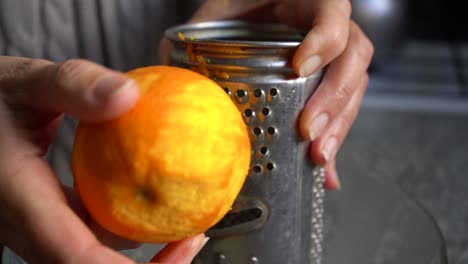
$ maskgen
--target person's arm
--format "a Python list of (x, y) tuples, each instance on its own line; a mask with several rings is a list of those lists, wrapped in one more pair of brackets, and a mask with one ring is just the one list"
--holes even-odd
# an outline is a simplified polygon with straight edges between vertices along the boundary
[[(102, 230), (96, 235), (90, 227), (99, 228), (88, 216), (73, 190), (62, 187), (54, 172), (44, 158), (47, 149), (52, 140), (65, 112), (88, 122), (97, 122), (115, 118), (129, 110), (139, 98), (139, 90), (125, 75), (84, 60), (73, 60), (57, 64), (48, 61), (14, 57), (0, 57), (0, 227), (0, 243), (9, 247), (29, 263), (57, 263), (86, 264), (90, 263), (121, 264), (134, 262), (107, 246), (103, 242), (119, 247), (128, 242)], [(205, 236), (202, 234), (180, 242), (171, 244), (156, 257), (155, 261), (167, 263), (190, 263), (205, 241)]]

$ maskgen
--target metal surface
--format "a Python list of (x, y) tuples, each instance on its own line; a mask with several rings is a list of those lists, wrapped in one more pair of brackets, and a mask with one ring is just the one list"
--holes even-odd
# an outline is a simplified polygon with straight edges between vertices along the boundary
[[(401, 166), (415, 158), (410, 154), (410, 158), (397, 162), (376, 162), (376, 159), (389, 160), (392, 155), (381, 150), (389, 148), (378, 135), (372, 136), (376, 130), (392, 131), (393, 127), (402, 120), (392, 114), (370, 116), (368, 111), (363, 119), (357, 121), (356, 134), (361, 135), (358, 140), (347, 141), (343, 147), (342, 153), (347, 157), (339, 156), (337, 161), (340, 168), (347, 172), (343, 178), (341, 192), (328, 192), (325, 204), (325, 219), (323, 264), (360, 264), (364, 263), (385, 264), (445, 264), (450, 263), (463, 264), (468, 262), (468, 254), (457, 261), (447, 261), (444, 239), (438, 227), (429, 214), (392, 183), (380, 179), (392, 177), (402, 177), (408, 181), (418, 182), (417, 177), (426, 184), (433, 180), (427, 171), (431, 171), (433, 166), (441, 166), (440, 162), (430, 163), (428, 170), (419, 172), (425, 177), (418, 177), (417, 172), (410, 177), (406, 174), (398, 176)], [(146, 244), (139, 249), (123, 252), (138, 263), (147, 263), (161, 247), (157, 248), (153, 245)], [(407, 142), (404, 135), (392, 140), (392, 144), (398, 144), (394, 150), (395, 156), (401, 157), (401, 153), (412, 153), (412, 148)], [(26, 264), (6, 247), (3, 259), (3, 264)], [(453, 184), (461, 185), (457, 192), (466, 193), (460, 181), (453, 181), (453, 175), (443, 174), (444, 180), (437, 182), (435, 190), (440, 188), (441, 183), (447, 182), (446, 177), (450, 177)], [(218, 263), (237, 263), (229, 260), (227, 256), (222, 253), (216, 256)], [(458, 230), (462, 217), (458, 217), (451, 223), (446, 223)], [(464, 212), (445, 206), (444, 215), (450, 217), (450, 211), (457, 211), (459, 216)], [(371, 128), (364, 124), (375, 118), (386, 127), (380, 127), (373, 120)], [(444, 206), (437, 201), (443, 197), (435, 196), (430, 202), (436, 206)], [(441, 127), (437, 131), (431, 132), (430, 141), (434, 137), (440, 137)], [(453, 144), (442, 150), (443, 154), (453, 152)], [(418, 119), (413, 118), (403, 121), (402, 128)], [(253, 256), (248, 261), (261, 264), (266, 263)], [(442, 166), (452, 170), (456, 162)], [(466, 131), (467, 126), (458, 126), (459, 130)], [(421, 137), (417, 135), (410, 135), (410, 141), (414, 142), (413, 137)], [(429, 149), (430, 154), (440, 152)], [(460, 232), (459, 236), (463, 238), (465, 233)], [(451, 122), (445, 122), (443, 128)], [(368, 170), (377, 164), (377, 168)], [(365, 148), (362, 143), (370, 145)], [(461, 160), (459, 164), (467, 164)], [(442, 132), (444, 138), (448, 135)], [(421, 189), (423, 193), (427, 186)], [(433, 120), (438, 124), (440, 120)], [(428, 195), (438, 191), (431, 191)], [(464, 175), (457, 176), (462, 179)], [(465, 200), (460, 200), (460, 205)], [(419, 144), (425, 144), (425, 140)]]
[(303, 36), (301, 32), (283, 25), (257, 24), (235, 21), (219, 21), (181, 26), (167, 30), (166, 37), (175, 44), (171, 56), (172, 64), (181, 67), (189, 68), (207, 75), (223, 87), (242, 113), (249, 130), (252, 146), (252, 159), (250, 172), (241, 192), (230, 213), (206, 234), (211, 238), (194, 263), (206, 263), (320, 263), (322, 234), (323, 170), (310, 163), (307, 153), (307, 145), (296, 132), (296, 122), (301, 109), (320, 81), (321, 73), (305, 78), (298, 78), (290, 66), (291, 57)]

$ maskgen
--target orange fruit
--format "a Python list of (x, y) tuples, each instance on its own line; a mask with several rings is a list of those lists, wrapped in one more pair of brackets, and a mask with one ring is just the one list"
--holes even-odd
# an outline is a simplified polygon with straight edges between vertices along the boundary
[(72, 156), (72, 166), (76, 188), (85, 206), (93, 218), (106, 229), (120, 236), (137, 241), (154, 243), (176, 241), (204, 232), (219, 221), (230, 209), (243, 184), (248, 172), (251, 154), (250, 143), (246, 126), (238, 109), (221, 87), (213, 81), (202, 75), (186, 69), (164, 66), (152, 66), (129, 71), (129, 76), (135, 80), (141, 89), (141, 98), (132, 110), (115, 120), (98, 124), (80, 123), (77, 129)]

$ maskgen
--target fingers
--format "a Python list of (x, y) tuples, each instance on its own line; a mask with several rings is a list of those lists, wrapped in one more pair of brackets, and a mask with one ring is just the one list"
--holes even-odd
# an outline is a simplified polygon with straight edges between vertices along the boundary
[(71, 60), (58, 64), (42, 60), (33, 60), (29, 59), (0, 57), (0, 69), (10, 68), (14, 69), (12, 74), (0, 76), (0, 82), (9, 84), (3, 90), (7, 95), (7, 101), (14, 105), (27, 105), (39, 109), (57, 113), (67, 112), (85, 121), (96, 122), (115, 118), (132, 108), (138, 99), (139, 91), (133, 82), (125, 74), (110, 70), (104, 67), (85, 60)]
[[(367, 70), (372, 56), (373, 50), (371, 43), (354, 23), (352, 23), (348, 44), (345, 50), (335, 61), (330, 64), (320, 85), (313, 95), (306, 104), (301, 114), (299, 126), (302, 134), (306, 139), (313, 140), (317, 139), (330, 125), (350, 102), (356, 93), (362, 97), (366, 87), (360, 86), (363, 76), (367, 75)], [(352, 111), (357, 111), (360, 105), (355, 105), (355, 109), (349, 109)], [(357, 101), (357, 97), (353, 100)]]
[(338, 190), (341, 188), (341, 184), (339, 180), (339, 178), (336, 171), (336, 161), (332, 160), (325, 165), (325, 177), (324, 188), (327, 189), (334, 190)]
[(320, 0), (314, 1), (298, 0), (299, 4), (292, 2), (287, 2), (281, 5), (276, 8), (276, 13), (279, 19), (293, 25), (313, 28), (307, 34), (295, 54), (292, 63), (293, 67), (298, 75), (303, 77), (312, 74), (318, 69), (329, 63), (342, 53), (347, 44), (351, 11), (351, 5), (349, 0)]
[(194, 15), (189, 22), (197, 22), (209, 20), (237, 18), (241, 18), (253, 20), (277, 21), (300, 27), (313, 28), (306, 36), (296, 52), (292, 62), (293, 67), (298, 75), (303, 76), (308, 76), (334, 59), (345, 49), (347, 43), (349, 31), (349, 24), (351, 13), (351, 5), (349, 0), (319, 0), (315, 1), (305, 0), (285, 1), (287, 0), (269, 0), (251, 1), (247, 0), (231, 1), (207, 0)]
[(340, 56), (330, 64), (321, 83), (316, 91), (306, 104), (301, 114), (299, 125), (302, 135), (307, 139), (313, 141), (310, 150), (313, 161), (319, 164), (326, 165), (326, 182), (325, 186), (331, 188), (339, 188), (339, 182), (334, 163), (335, 156), (350, 129), (352, 124), (356, 117), (360, 108), (360, 104), (366, 90), (368, 81), (367, 69), (370, 63), (373, 52), (373, 46), (356, 24), (350, 23), (350, 31), (348, 43), (346, 48)]
[(312, 159), (321, 164), (325, 164), (325, 177), (324, 188), (334, 190), (340, 190), (341, 185), (337, 171), (335, 157), (338, 150), (343, 142), (358, 114), (359, 107), (368, 83), (368, 76), (365, 74), (357, 85), (359, 91), (363, 91), (355, 93), (355, 94), (347, 106), (335, 120), (329, 129), (324, 132), (316, 141), (312, 142), (310, 149)]
[(310, 149), (312, 159), (319, 164), (325, 164), (325, 182), (324, 187), (328, 189), (340, 189), (340, 183), (335, 164), (335, 157), (338, 150), (341, 146), (358, 114), (360, 105), (368, 83), (368, 77), (366, 73), (357, 84), (355, 84), (358, 89), (341, 113), (335, 118), (331, 124), (316, 140), (312, 142)]
[(27, 162), (17, 161), (7, 158), (2, 158), (2, 165), (0, 169), (0, 198), (2, 202), (0, 207), (4, 213), (0, 217), (0, 234), (2, 234), (0, 243), (7, 245), (29, 263), (60, 263), (83, 264), (91, 263), (104, 264), (112, 263), (119, 264), (133, 264), (134, 262), (101, 244), (71, 209), (61, 191), (61, 187), (51, 169), (45, 161), (38, 157), (28, 157)]
[(33, 86), (32, 93), (36, 95), (43, 107), (48, 107), (58, 112), (67, 112), (85, 121), (102, 121), (114, 118), (128, 111), (137, 101), (139, 94), (138, 89), (133, 81), (123, 74), (108, 69), (94, 63), (82, 60), (71, 60), (60, 64), (54, 64), (37, 72), (38, 75), (44, 74), (47, 78), (42, 80), (38, 85)]
[[(78, 254), (76, 258), (69, 259), (65, 262), (57, 262), (59, 263), (82, 264), (86, 264), (90, 263), (97, 264), (107, 264), (111, 263), (116, 264), (135, 264), (135, 262), (124, 256), (111, 249), (100, 244), (97, 243), (87, 248)], [(46, 263), (51, 263), (49, 262), (43, 262)]]
[(133, 249), (139, 247), (141, 243), (129, 240), (114, 234), (108, 231), (102, 227), (91, 218), (88, 218), (87, 225), (99, 241), (101, 243), (115, 250), (122, 250)]
[[(231, 1), (223, 0), (225, 1), (213, 0), (206, 0), (201, 6), (193, 15), (187, 23), (194, 23), (212, 20), (227, 19), (252, 19), (257, 21), (260, 20), (267, 20), (272, 18), (271, 6), (275, 0), (258, 0), (254, 1), (248, 0), (239, 0)], [(164, 38), (161, 39), (158, 53), (159, 57), (159, 62), (162, 64), (170, 64), (170, 54), (172, 47), (171, 42)]]
[(151, 260), (151, 262), (162, 263), (167, 263), (190, 264), (194, 258), (203, 247), (207, 243), (208, 239), (205, 235), (201, 234), (194, 237), (188, 239), (173, 243), (169, 244)]
[(122, 250), (131, 249), (139, 247), (141, 243), (129, 240), (116, 235), (108, 231), (102, 227), (91, 218), (85, 208), (81, 201), (77, 192), (73, 188), (66, 186), (62, 186), (67, 202), (70, 207), (87, 226), (101, 243), (113, 249), (118, 250)]
[(368, 83), (368, 76), (365, 75), (355, 84), (358, 89), (341, 113), (334, 119), (329, 128), (324, 131), (322, 135), (313, 142), (312, 147), (312, 153), (314, 160), (319, 162), (321, 164), (325, 164), (334, 159), (337, 151), (343, 142), (359, 112), (359, 108)]

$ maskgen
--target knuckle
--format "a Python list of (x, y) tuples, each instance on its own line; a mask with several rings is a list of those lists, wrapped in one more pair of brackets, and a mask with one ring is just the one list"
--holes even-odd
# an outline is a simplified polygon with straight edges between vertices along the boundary
[(366, 43), (368, 51), (369, 57), (369, 61), (371, 60), (374, 55), (375, 51), (375, 48), (372, 42), (366, 37)]
[(83, 69), (85, 64), (87, 63), (85, 60), (81, 59), (72, 59), (64, 62), (58, 65), (57, 71), (57, 75), (60, 76), (72, 76), (77, 74)]
[(355, 43), (353, 48), (366, 64), (368, 64), (371, 62), (374, 52), (374, 46), (370, 39), (367, 37), (357, 25), (353, 23), (351, 36), (354, 40), (353, 42)]
[(334, 6), (341, 14), (342, 15), (346, 17), (350, 17), (352, 12), (352, 6), (350, 1), (348, 0), (339, 0), (334, 2), (335, 4), (335, 6)]
[(321, 44), (328, 49), (332, 50), (337, 53), (335, 54), (340, 54), (345, 50), (347, 43), (348, 35), (347, 31), (339, 27), (335, 26), (331, 27), (321, 27), (322, 30), (321, 35), (325, 37), (322, 38), (322, 42)]
[(335, 102), (339, 109), (344, 109), (345, 107), (351, 99), (352, 98), (353, 90), (349, 84), (348, 83), (344, 83), (344, 84), (339, 85), (335, 92)]
[(72, 59), (64, 62), (58, 65), (53, 72), (54, 76), (54, 80), (57, 85), (65, 89), (73, 89), (73, 87), (80, 87), (75, 85), (70, 85), (80, 80), (80, 76), (82, 76), (84, 72), (88, 71), (89, 62), (83, 59)]
[(372, 59), (374, 52), (374, 47), (372, 43), (366, 36), (362, 35), (361, 36), (359, 39), (359, 48), (360, 46), (359, 52), (363, 58), (366, 63), (370, 63), (370, 62)]
[(342, 113), (339, 118), (339, 123), (341, 124), (341, 128), (343, 129), (340, 129), (341, 133), (346, 134), (347, 134), (353, 123), (355, 119), (355, 114), (354, 114), (349, 111), (346, 111)]

